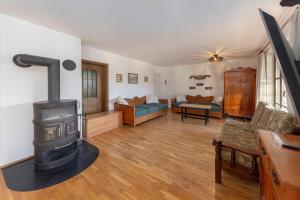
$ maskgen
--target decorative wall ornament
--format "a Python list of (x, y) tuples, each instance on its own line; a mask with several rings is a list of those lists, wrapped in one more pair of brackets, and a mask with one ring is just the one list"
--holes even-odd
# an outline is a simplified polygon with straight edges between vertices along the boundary
[(149, 82), (149, 80), (148, 76), (144, 76), (144, 82)]
[(192, 90), (196, 89), (196, 87), (194, 86), (190, 86), (189, 89)]
[(207, 79), (205, 78), (209, 78), (212, 76), (210, 75), (192, 75), (188, 78), (190, 79), (201, 80)]
[(128, 84), (138, 84), (138, 74), (130, 73), (128, 73)]
[(205, 90), (212, 90), (214, 88), (212, 87), (205, 87)]
[(204, 86), (204, 83), (196, 83), (196, 86)]
[(116, 82), (118, 82), (122, 83), (123, 81), (123, 74), (116, 74)]

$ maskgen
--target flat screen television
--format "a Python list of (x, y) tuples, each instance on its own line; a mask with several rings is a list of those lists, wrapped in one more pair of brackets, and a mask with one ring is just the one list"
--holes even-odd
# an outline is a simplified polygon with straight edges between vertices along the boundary
[[(287, 90), (295, 113), (299, 118), (300, 110), (300, 62), (296, 60), (294, 52), (286, 39), (274, 17), (259, 9), (260, 14), (265, 27), (267, 32), (268, 37), (272, 45), (273, 50), (275, 53), (280, 63), (280, 69), (284, 80), (286, 84)], [(300, 40), (300, 35), (299, 38)]]

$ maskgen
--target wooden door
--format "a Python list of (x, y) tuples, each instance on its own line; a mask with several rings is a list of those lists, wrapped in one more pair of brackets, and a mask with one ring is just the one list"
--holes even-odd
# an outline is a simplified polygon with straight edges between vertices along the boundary
[(237, 70), (232, 70), (224, 73), (224, 112), (231, 116), (250, 117), (253, 115), (255, 106), (256, 90), (256, 73), (255, 69), (239, 69)]
[(82, 65), (82, 77), (83, 107), (83, 112), (84, 114), (88, 114), (102, 112), (102, 107), (101, 86), (101, 71), (99, 66), (95, 64), (94, 64), (83, 62)]

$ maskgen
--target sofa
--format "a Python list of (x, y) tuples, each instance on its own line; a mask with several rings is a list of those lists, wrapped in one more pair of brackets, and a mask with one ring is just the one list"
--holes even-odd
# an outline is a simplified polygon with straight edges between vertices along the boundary
[[(196, 96), (186, 95), (186, 102), (178, 102), (176, 98), (171, 98), (171, 111), (175, 113), (181, 113), (181, 108), (178, 106), (183, 103), (202, 104), (208, 104), (212, 106), (211, 110), (209, 111), (209, 115), (210, 117), (223, 118), (223, 101), (215, 102), (213, 102), (214, 98), (213, 96), (204, 96), (198, 95)], [(187, 113), (202, 115), (206, 114), (204, 113), (205, 111), (201, 109), (197, 109), (187, 108)]]
[(123, 123), (136, 126), (135, 125), (139, 124), (154, 118), (167, 114), (168, 108), (168, 100), (166, 99), (158, 99), (160, 103), (153, 103), (147, 104), (146, 101), (146, 96), (142, 97), (135, 97), (131, 99), (124, 99), (127, 101), (128, 105), (120, 104), (116, 102), (114, 104), (114, 110), (117, 111), (123, 111)]
[(234, 173), (242, 177), (250, 178), (258, 181), (258, 164), (259, 150), (257, 129), (261, 129), (274, 132), (283, 133), (293, 133), (296, 126), (296, 118), (290, 114), (270, 106), (266, 103), (260, 101), (250, 122), (251, 123), (245, 123), (233, 120), (226, 120), (222, 129), (221, 130), (219, 137), (213, 139), (213, 144), (215, 147), (215, 179), (216, 183), (221, 183), (221, 169), (223, 169)]

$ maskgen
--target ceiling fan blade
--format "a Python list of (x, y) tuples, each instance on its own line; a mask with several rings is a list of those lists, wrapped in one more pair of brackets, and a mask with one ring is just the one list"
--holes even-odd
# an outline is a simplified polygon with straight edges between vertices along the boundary
[(192, 60), (192, 62), (196, 64), (201, 63), (205, 63), (210, 62), (206, 59), (204, 60)]
[(202, 59), (203, 57), (203, 59), (207, 59), (211, 56), (192, 56), (190, 57)]
[(198, 55), (202, 56), (206, 56), (209, 57), (215, 54), (214, 51), (202, 50), (202, 51), (198, 53), (192, 54), (194, 56), (200, 56)]
[(208, 58), (194, 58), (196, 59), (191, 59), (194, 60), (208, 60)]

